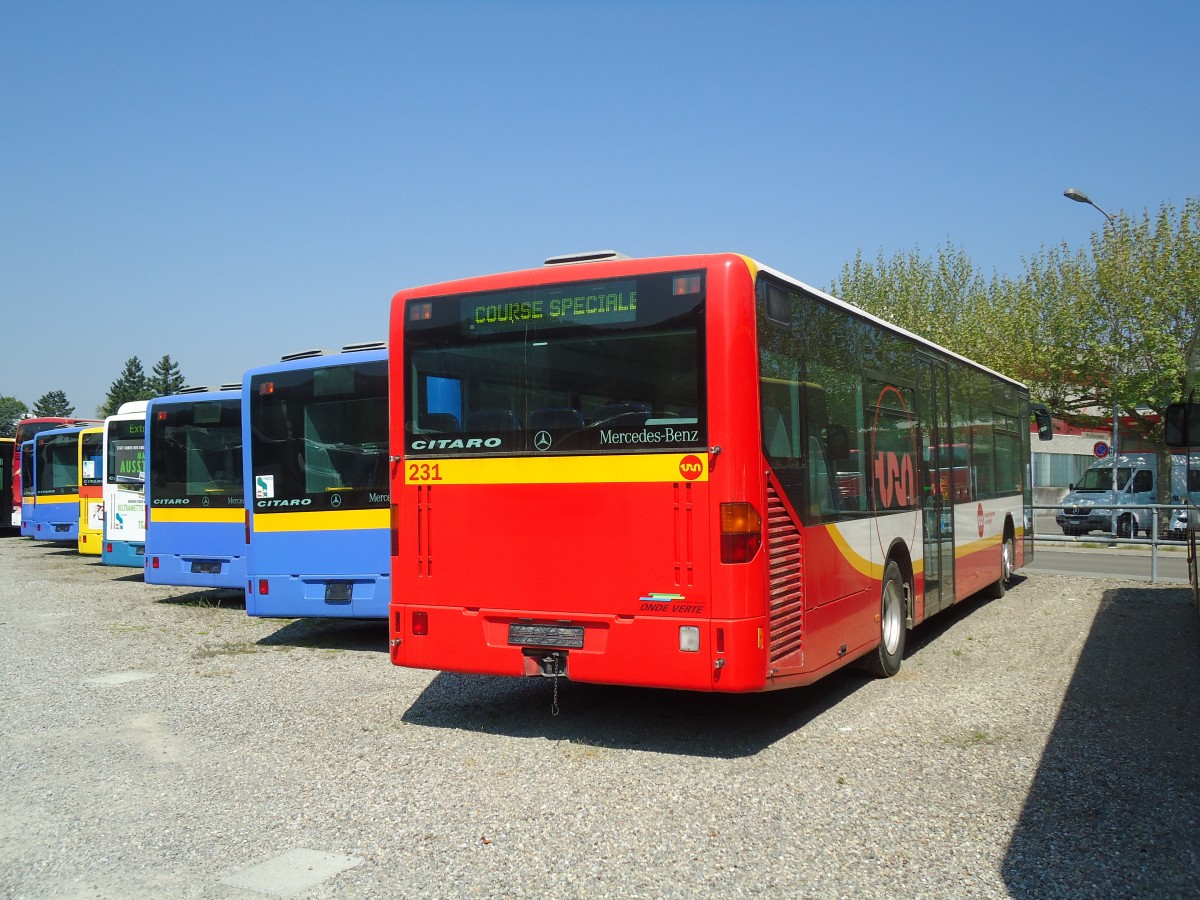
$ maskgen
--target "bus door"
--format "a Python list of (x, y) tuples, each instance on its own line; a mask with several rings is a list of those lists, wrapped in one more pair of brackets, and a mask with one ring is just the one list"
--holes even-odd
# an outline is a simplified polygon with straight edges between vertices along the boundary
[(954, 539), (953, 535), (954, 471), (954, 448), (951, 435), (949, 394), (946, 363), (923, 355), (919, 359), (920, 382), (919, 419), (922, 424), (924, 467), (922, 491), (924, 531), (924, 615), (928, 616), (954, 603)]

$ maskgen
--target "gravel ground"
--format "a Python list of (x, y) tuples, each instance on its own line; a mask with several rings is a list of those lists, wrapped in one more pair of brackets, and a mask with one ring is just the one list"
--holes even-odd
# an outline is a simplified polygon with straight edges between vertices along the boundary
[(0, 794), (0, 894), (6, 897), (347, 897), (763, 896), (768, 897), (1200, 897), (1200, 626), (1186, 588), (1040, 575), (1021, 580), (1001, 601), (970, 600), (917, 630), (899, 676), (880, 682), (851, 670), (810, 688), (755, 696), (712, 696), (563, 684), (556, 718), (547, 681), (458, 676), (396, 669), (387, 661), (384, 623), (251, 620), (239, 595), (144, 585), (139, 572), (110, 568), (50, 544), (0, 539), (3, 784)]

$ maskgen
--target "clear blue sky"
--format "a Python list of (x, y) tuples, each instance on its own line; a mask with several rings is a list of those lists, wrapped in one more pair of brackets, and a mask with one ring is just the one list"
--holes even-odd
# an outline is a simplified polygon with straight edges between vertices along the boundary
[(1200, 6), (1193, 2), (736, 2), (299, 2), (128, 0), (113, 3), (0, 0), (0, 302), (4, 325), (0, 392), (32, 404), (47, 391), (63, 390), (80, 414), (92, 414), (132, 354), (149, 368), (168, 353), (191, 384), (224, 383), (287, 352), (385, 337), (390, 296), (402, 287), (538, 265), (547, 255), (611, 247), (635, 256), (725, 250), (744, 252), (817, 286), (827, 286), (860, 248), (870, 257), (952, 242), (986, 272), (1020, 273), (1023, 258), (1059, 241), (1082, 247), (1104, 219), (1061, 194), (1077, 186), (1110, 211), (1136, 213), (1200, 194), (1200, 73), (1196, 61)]

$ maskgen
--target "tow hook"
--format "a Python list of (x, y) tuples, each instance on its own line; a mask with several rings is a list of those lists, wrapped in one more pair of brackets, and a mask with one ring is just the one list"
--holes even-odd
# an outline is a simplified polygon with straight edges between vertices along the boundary
[(566, 654), (561, 652), (552, 652), (538, 659), (539, 668), (542, 676), (553, 679), (551, 711), (553, 716), (557, 716), (560, 711), (558, 700), (559, 679), (565, 674)]

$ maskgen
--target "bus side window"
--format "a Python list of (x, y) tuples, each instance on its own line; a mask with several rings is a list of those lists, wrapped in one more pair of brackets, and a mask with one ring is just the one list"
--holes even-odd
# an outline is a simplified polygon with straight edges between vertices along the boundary
[(838, 505), (834, 493), (834, 482), (830, 475), (830, 468), (825, 449), (815, 436), (810, 436), (808, 466), (810, 482), (809, 496), (813, 514), (822, 517), (832, 515), (838, 511)]
[(764, 437), (768, 456), (774, 460), (781, 460), (794, 458), (788, 429), (782, 415), (779, 410), (773, 407), (766, 407), (763, 412), (764, 432)]

